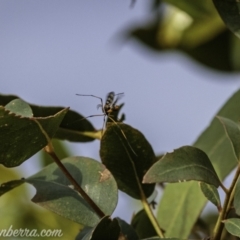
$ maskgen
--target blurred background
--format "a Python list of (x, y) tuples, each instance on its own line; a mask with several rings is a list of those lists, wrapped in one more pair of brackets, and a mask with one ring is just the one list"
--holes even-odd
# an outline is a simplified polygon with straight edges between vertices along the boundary
[[(187, 0), (179, 3), (169, 0), (130, 1), (108, 0), (104, 1), (94, 0), (90, 1), (38, 0), (1, 0), (0, 5), (0, 78), (1, 94), (14, 94), (28, 102), (37, 105), (69, 107), (85, 116), (102, 113), (96, 107), (99, 103), (98, 99), (87, 97), (79, 97), (74, 94), (93, 94), (105, 99), (107, 93), (111, 91), (116, 93), (125, 92), (120, 102), (125, 102), (122, 112), (126, 114), (126, 123), (140, 130), (149, 141), (157, 155), (185, 145), (191, 145), (208, 125), (219, 109), (233, 93), (239, 89), (240, 51), (240, 41), (226, 29), (211, 1), (200, 0), (192, 5)], [(11, 225), (15, 228), (63, 228), (65, 235), (74, 237), (80, 226), (33, 205), (30, 200), (36, 190), (30, 186), (23, 186), (1, 197), (0, 205), (1, 209), (0, 215), (5, 221), (0, 223), (0, 229), (7, 228)], [(16, 178), (29, 176), (42, 169), (41, 155), (37, 154), (17, 168), (9, 169), (1, 167), (0, 183)], [(99, 160), (99, 140), (92, 143), (65, 143), (72, 155), (87, 156)], [(130, 222), (133, 213), (140, 205), (124, 194), (120, 193), (119, 203), (113, 215)], [(103, 121), (102, 117), (89, 119), (98, 130), (102, 127)]]

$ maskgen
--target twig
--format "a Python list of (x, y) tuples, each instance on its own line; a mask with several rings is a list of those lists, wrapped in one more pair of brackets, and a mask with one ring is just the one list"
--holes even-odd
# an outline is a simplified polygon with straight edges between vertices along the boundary
[(84, 199), (91, 207), (97, 214), (100, 218), (104, 217), (105, 215), (102, 211), (94, 202), (84, 191), (81, 187), (72, 176), (68, 171), (64, 165), (62, 163), (55, 153), (53, 147), (51, 143), (49, 143), (45, 148), (45, 150), (53, 159), (58, 166), (62, 171), (64, 174), (72, 184), (73, 185), (75, 190), (77, 190)]
[(222, 210), (219, 215), (217, 222), (214, 229), (214, 235), (213, 240), (220, 240), (221, 238), (222, 233), (224, 225), (224, 223), (222, 222), (226, 217), (230, 209), (231, 205), (234, 195), (235, 191), (235, 187), (240, 174), (240, 166), (239, 164), (230, 187), (227, 191)]

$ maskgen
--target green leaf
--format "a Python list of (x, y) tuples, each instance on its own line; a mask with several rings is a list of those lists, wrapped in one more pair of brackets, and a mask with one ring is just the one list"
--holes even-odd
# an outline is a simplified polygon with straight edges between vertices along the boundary
[(197, 0), (193, 3), (195, 3), (194, 5), (191, 0), (176, 1), (172, 0), (165, 0), (163, 1), (169, 3), (172, 5), (180, 9), (190, 15), (191, 17), (196, 19), (199, 18), (207, 17), (211, 12), (212, 11), (210, 7), (209, 1), (205, 0), (197, 1), (199, 0)]
[(222, 117), (219, 116), (217, 117), (223, 125), (229, 139), (231, 143), (237, 160), (240, 161), (240, 130), (238, 125), (233, 121), (229, 119)]
[(117, 240), (119, 239), (120, 229), (120, 227), (117, 220), (115, 219), (110, 219), (109, 216), (104, 216), (94, 228), (86, 228), (81, 232), (80, 233), (76, 238), (76, 240), (98, 240), (102, 239)]
[(155, 184), (150, 184), (146, 185), (141, 184), (144, 174), (155, 161), (155, 156), (152, 148), (142, 133), (128, 125), (120, 123), (112, 123), (114, 124), (109, 124), (103, 136), (101, 141), (100, 152), (101, 159), (103, 163), (111, 172), (115, 178), (117, 182), (119, 189), (123, 191), (134, 198), (140, 199), (141, 197), (140, 188), (142, 188), (148, 198), (152, 194)]
[(1, 196), (11, 190), (23, 184), (24, 182), (25, 184), (25, 179), (22, 179), (18, 180), (14, 180), (4, 183), (3, 182), (0, 186), (0, 196)]
[(32, 109), (31, 108), (27, 103), (20, 99), (15, 99), (8, 103), (5, 107), (5, 109), (10, 111), (12, 113), (16, 113), (14, 114), (19, 115), (23, 117), (33, 117)]
[[(165, 189), (162, 199), (161, 199), (157, 214), (157, 218), (159, 222), (161, 227), (166, 230), (165, 237), (169, 237), (178, 236), (182, 238), (187, 238), (190, 233), (194, 223), (197, 219), (200, 212), (199, 207), (199, 199), (205, 199), (205, 198), (200, 190), (197, 182), (186, 182), (181, 184), (177, 183), (168, 184)], [(197, 215), (196, 219), (193, 218)], [(186, 212), (188, 213), (186, 217)]]
[[(188, 183), (174, 184), (168, 184), (166, 187), (158, 209), (157, 217), (161, 225), (166, 231), (165, 237), (169, 237), (178, 236), (182, 238), (186, 238), (188, 237), (193, 226), (207, 201), (203, 195), (196, 182), (186, 182)], [(194, 146), (204, 151), (210, 159), (220, 179), (224, 179), (233, 169), (237, 163), (229, 141), (220, 122), (215, 117), (210, 125), (201, 135), (195, 143)], [(239, 119), (240, 89), (232, 96), (217, 114), (236, 121)], [(188, 213), (186, 218), (186, 212)]]
[(120, 227), (121, 233), (122, 236), (126, 238), (123, 239), (139, 240), (139, 238), (137, 234), (134, 229), (133, 229), (131, 225), (128, 224), (128, 223), (121, 219), (117, 217), (118, 218), (114, 218), (117, 220)]
[(4, 108), (5, 107), (0, 106), (0, 163), (7, 167), (14, 167), (19, 165), (26, 160), (36, 153), (48, 144), (49, 140), (53, 137), (57, 130), (68, 109), (63, 109), (54, 115), (43, 118), (43, 117), (39, 118), (33, 117), (29, 118), (20, 116), (10, 112)]
[(191, 180), (202, 181), (215, 186), (218, 187), (220, 183), (220, 181), (207, 155), (201, 150), (197, 148), (189, 146), (185, 146), (175, 150), (173, 153), (168, 153), (151, 167), (145, 175), (142, 183), (173, 182), (182, 182)]
[(240, 180), (238, 180), (236, 186), (235, 194), (234, 196), (234, 200), (233, 204), (236, 212), (239, 216), (240, 214)]
[[(67, 140), (77, 142), (85, 142), (92, 141), (96, 139), (100, 139), (101, 131), (97, 131), (87, 119), (83, 119), (84, 117), (76, 112), (71, 110), (69, 110), (66, 114), (57, 131), (54, 137), (63, 140)], [(29, 104), (32, 110), (35, 117), (47, 117), (51, 115), (53, 115), (57, 112), (61, 111), (64, 107), (49, 107), (39, 106), (31, 104)], [(14, 99), (18, 97), (17, 96), (11, 95), (0, 95), (0, 105), (4, 105), (3, 106), (7, 104)]]
[(240, 237), (240, 219), (236, 218), (231, 218), (224, 221), (224, 222), (226, 230), (231, 234), (235, 236)]
[[(36, 174), (25, 180), (34, 186), (37, 191), (32, 200), (35, 203), (66, 218), (84, 225), (93, 226), (97, 224), (99, 220), (98, 216), (81, 196), (78, 192), (73, 189), (71, 184), (69, 181), (55, 163), (52, 163)], [(82, 157), (70, 157), (61, 161), (76, 181), (78, 182), (83, 189), (106, 215), (111, 215), (116, 206), (118, 198), (117, 185), (111, 173), (100, 163), (90, 158)]]
[(203, 182), (200, 182), (200, 186), (201, 190), (206, 198), (210, 201), (217, 207), (220, 212), (221, 210), (221, 204), (219, 194), (217, 188), (215, 186), (207, 184)]
[(187, 239), (177, 238), (164, 238), (154, 237), (150, 237), (152, 238), (141, 239), (144, 240), (185, 240)]
[(138, 235), (140, 239), (145, 238), (154, 237), (152, 236), (157, 236), (157, 234), (155, 230), (152, 225), (152, 224), (147, 215), (145, 211), (146, 210), (141, 210), (136, 214), (134, 215), (131, 222), (131, 226), (134, 228)]
[(135, 240), (139, 240), (138, 236), (137, 235), (132, 227), (124, 221), (119, 218), (115, 218), (112, 220), (107, 216), (106, 216), (93, 228), (84, 228), (76, 238), (76, 240), (98, 240), (103, 239), (118, 240), (123, 239)]
[(226, 0), (213, 0), (215, 6), (223, 20), (229, 29), (239, 37), (240, 37), (240, 13), (239, 15), (240, 4), (238, 0), (230, 0), (232, 1)]

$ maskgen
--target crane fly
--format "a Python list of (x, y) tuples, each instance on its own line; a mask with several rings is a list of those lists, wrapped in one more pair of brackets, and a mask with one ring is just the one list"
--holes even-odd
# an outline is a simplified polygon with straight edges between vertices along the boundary
[(111, 117), (111, 113), (112, 113), (120, 109), (120, 106), (118, 105), (116, 105), (120, 97), (123, 96), (124, 93), (120, 93), (116, 94), (113, 92), (109, 92), (107, 96), (105, 104), (103, 104), (103, 102), (102, 98), (99, 97), (94, 95), (76, 94), (76, 95), (81, 96), (87, 96), (94, 97), (100, 99), (101, 102), (102, 103), (97, 105), (97, 108), (101, 107), (102, 113), (103, 114), (99, 114), (91, 115), (80, 120), (86, 119), (91, 117), (100, 116), (104, 116), (103, 128), (103, 130), (106, 122), (106, 117), (107, 117), (114, 122), (115, 122), (113, 118)]
[(102, 116), (104, 117), (102, 133), (106, 123), (106, 117), (110, 119), (116, 126), (118, 126), (123, 135), (127, 142), (133, 153), (137, 156), (137, 154), (135, 153), (127, 139), (126, 135), (111, 115), (111, 113), (113, 113), (119, 110), (121, 106), (117, 105), (118, 100), (124, 95), (124, 93), (120, 93), (116, 94), (112, 91), (107, 94), (106, 101), (104, 105), (103, 103), (103, 99), (100, 97), (94, 95), (78, 94), (75, 95), (79, 96), (88, 96), (100, 99), (101, 102), (102, 103), (97, 105), (97, 108), (101, 107), (102, 113), (103, 114), (99, 114), (91, 115), (87, 117), (80, 119), (81, 120), (89, 118), (98, 116)]

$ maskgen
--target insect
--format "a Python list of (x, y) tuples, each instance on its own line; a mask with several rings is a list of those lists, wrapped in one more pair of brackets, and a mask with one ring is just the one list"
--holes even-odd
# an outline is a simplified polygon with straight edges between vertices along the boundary
[(131, 146), (127, 139), (126, 135), (117, 123), (113, 118), (113, 117), (115, 117), (110, 114), (113, 113), (119, 110), (121, 106), (117, 105), (116, 105), (118, 100), (122, 97), (124, 93), (120, 93), (116, 94), (112, 91), (107, 94), (107, 96), (105, 104), (103, 104), (103, 102), (102, 98), (99, 97), (94, 95), (76, 94), (76, 95), (81, 96), (89, 96), (94, 97), (100, 99), (101, 102), (102, 103), (97, 105), (98, 108), (101, 107), (102, 113), (103, 114), (99, 114), (91, 115), (87, 117), (83, 118), (84, 119), (97, 116), (104, 116), (104, 120), (103, 124), (102, 133), (106, 123), (106, 117), (110, 119), (111, 121), (117, 125), (122, 133), (133, 153), (137, 156), (137, 155)]
[[(102, 98), (99, 97), (94, 95), (76, 94), (76, 95), (81, 96), (89, 96), (94, 97), (100, 99), (101, 102), (102, 103), (97, 105), (97, 108), (101, 107), (102, 113), (103, 114), (99, 114), (91, 115), (85, 118), (84, 119), (97, 116), (104, 116), (103, 129), (104, 129), (106, 122), (106, 117), (108, 117), (114, 122), (115, 122), (113, 118), (111, 117), (111, 113), (115, 112), (120, 109), (120, 106), (116, 105), (120, 97), (123, 96), (124, 93), (120, 93), (116, 94), (113, 92), (109, 92), (107, 96), (105, 104), (103, 106), (103, 102)], [(115, 98), (116, 96), (116, 100)]]

